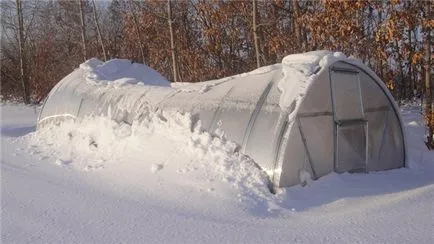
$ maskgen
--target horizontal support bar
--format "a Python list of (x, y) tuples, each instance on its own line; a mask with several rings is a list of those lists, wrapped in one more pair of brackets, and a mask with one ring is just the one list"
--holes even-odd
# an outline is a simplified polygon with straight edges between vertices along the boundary
[(332, 67), (331, 70), (335, 72), (343, 73), (358, 74), (359, 72), (358, 70), (346, 68)]
[[(329, 111), (324, 111), (322, 112), (298, 113), (297, 116), (301, 118), (312, 117), (329, 116), (333, 116), (333, 112)], [(363, 112), (370, 112), (389, 111), (390, 107), (388, 106), (382, 106), (380, 107), (368, 108)]]
[(333, 112), (325, 111), (323, 112), (319, 112), (303, 113), (298, 113), (298, 115), (297, 116), (301, 118), (310, 117), (328, 116), (333, 116)]
[(383, 107), (368, 108), (365, 109), (365, 112), (372, 112), (385, 111), (389, 111), (390, 107), (388, 106), (381, 106)]
[(340, 120), (335, 122), (340, 126), (347, 126), (359, 124), (363, 124), (367, 123), (367, 120), (363, 119), (351, 119), (347, 120)]

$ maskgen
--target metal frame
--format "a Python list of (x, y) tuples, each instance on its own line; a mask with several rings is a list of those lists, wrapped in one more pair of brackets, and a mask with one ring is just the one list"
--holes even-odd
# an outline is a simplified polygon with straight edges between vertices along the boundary
[(398, 119), (399, 124), (401, 131), (401, 137), (403, 146), (402, 150), (403, 156), (403, 167), (407, 167), (408, 159), (407, 146), (406, 148), (407, 142), (406, 137), (403, 125), (403, 121), (398, 109), (398, 105), (394, 104), (393, 98), (390, 93), (388, 93), (387, 89), (384, 84), (380, 84), (381, 80), (378, 76), (374, 75), (376, 74), (368, 68), (362, 68), (355, 64), (349, 62), (343, 61), (337, 61), (346, 64), (359, 69), (370, 78), (374, 81), (374, 82), (380, 89), (386, 97), (388, 99), (390, 106), (393, 110), (397, 119)]
[(333, 87), (331, 73), (332, 75), (332, 69), (333, 68), (329, 67), (329, 77), (330, 93), (332, 105), (333, 119), (334, 126), (333, 127), (333, 142), (334, 146), (333, 151), (333, 170), (335, 170), (337, 165), (337, 148), (338, 144), (337, 137), (337, 129), (336, 118), (335, 105), (336, 101), (335, 100), (334, 91)]
[[(177, 89), (175, 89), (175, 90), (169, 93), (165, 96), (159, 101), (156, 103), (155, 104), (155, 109), (157, 109), (161, 107), (161, 103), (165, 101), (170, 98), (174, 97), (177, 94), (181, 92), (181, 90)], [(148, 91), (146, 94), (149, 93)]]
[[(359, 95), (358, 93), (359, 98), (358, 100), (360, 103), (360, 117), (358, 118), (365, 118), (365, 116), (363, 104), (362, 94), (360, 82), (360, 78), (358, 74), (360, 72), (354, 72), (342, 71), (342, 69), (333, 69), (332, 67), (332, 71), (338, 74), (338, 73), (351, 74), (349, 75), (355, 76), (356, 80), (355, 81), (358, 91)], [(335, 91), (335, 81), (333, 80), (331, 80), (331, 90)], [(336, 100), (334, 104), (333, 102), (335, 116), (336, 118), (336, 104)], [(351, 119), (340, 119), (338, 120), (335, 121), (348, 120), (353, 120)]]
[(368, 171), (369, 157), (369, 121), (366, 121), (364, 128), (365, 126), (365, 167), (364, 171), (366, 172)]
[(359, 93), (360, 104), (361, 108), (362, 118), (366, 119), (363, 103), (362, 91), (361, 87), (360, 76), (357, 74), (359, 73), (358, 71), (356, 75), (357, 79), (357, 82)]
[(301, 118), (319, 117), (324, 116), (333, 116), (333, 112), (330, 112), (326, 111), (324, 112), (319, 112), (303, 113), (298, 113), (297, 116)]
[(255, 123), (261, 109), (270, 91), (273, 84), (273, 82), (269, 82), (259, 98), (253, 111), (251, 115), (243, 136), (241, 152), (245, 154), (246, 150), (246, 149), (250, 135)]
[(365, 112), (377, 112), (384, 111), (388, 111), (390, 110), (390, 106), (380, 106), (382, 107), (369, 108), (365, 109)]
[[(284, 137), (288, 130), (289, 124), (287, 117), (288, 119), (288, 114), (286, 113), (282, 113), (281, 115), (284, 119), (283, 123), (280, 128), (280, 132), (278, 135), (274, 148), (274, 149), (273, 170), (274, 170), (278, 169), (279, 159), (282, 149), (282, 145)], [(279, 186), (279, 182), (275, 182), (278, 180), (280, 181), (281, 174), (278, 175), (274, 172), (273, 172), (272, 179), (273, 184), (277, 186), (278, 184)]]
[(80, 112), (80, 110), (82, 106), (84, 99), (85, 98), (81, 98), (80, 103), (77, 110), (76, 114), (77, 118)]
[(298, 126), (298, 127), (302, 140), (304, 146), (308, 161), (309, 161), (309, 165), (314, 178), (314, 180), (318, 179), (315, 169), (313, 166), (313, 161), (309, 150), (307, 145), (307, 141), (303, 131), (302, 128), (301, 122), (299, 117), (296, 118), (296, 119)]
[(331, 67), (331, 70), (335, 72), (346, 73), (357, 74), (360, 72), (357, 70), (351, 69), (339, 67)]
[[(40, 119), (41, 121), (41, 116), (44, 110), (46, 103), (50, 98), (52, 95), (56, 94), (59, 89), (63, 86), (65, 82), (60, 83), (60, 82), (52, 89), (44, 100), (43, 104), (37, 118), (38, 124), (37, 122), (37, 126), (38, 126)], [(52, 116), (47, 116), (50, 117)], [(42, 119), (44, 119), (43, 117)]]
[[(365, 142), (364, 140), (364, 163), (363, 161), (364, 167), (362, 168), (356, 168), (348, 170), (350, 171), (359, 171), (361, 170), (365, 172), (367, 171), (368, 161), (369, 150), (368, 147), (368, 121), (364, 120), (359, 120), (359, 122), (357, 123), (352, 123), (344, 125), (341, 125), (337, 124), (337, 129), (338, 127), (337, 134), (337, 138), (339, 138), (339, 128), (346, 128), (357, 125), (361, 125), (363, 129)], [(344, 172), (338, 170), (339, 151), (338, 149), (339, 144), (339, 140), (337, 140), (336, 155), (336, 160), (337, 158), (335, 171), (339, 173), (343, 173)]]
[(389, 116), (390, 110), (388, 110), (386, 114), (386, 119), (385, 117), (383, 131), (380, 144), (380, 147), (377, 157), (380, 157), (381, 154), (384, 146), (384, 142), (387, 130), (388, 130), (389, 122)]

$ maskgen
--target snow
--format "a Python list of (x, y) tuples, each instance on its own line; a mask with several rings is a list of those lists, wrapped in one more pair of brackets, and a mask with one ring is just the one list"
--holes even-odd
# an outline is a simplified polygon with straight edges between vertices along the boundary
[(215, 86), (231, 80), (248, 76), (252, 78), (256, 75), (264, 74), (275, 71), (281, 70), (282, 65), (279, 63), (271, 65), (267, 66), (264, 66), (249, 72), (239, 74), (215, 80), (206, 81), (202, 82), (190, 83), (184, 82), (172, 83), (171, 86), (176, 89), (182, 92), (195, 92), (204, 93), (208, 91)]
[(290, 119), (291, 122), (291, 112), (297, 110), (301, 100), (304, 96), (308, 88), (316, 78), (318, 76), (328, 67), (334, 62), (342, 60), (349, 60), (342, 52), (334, 52), (323, 50), (319, 51), (314, 51), (286, 56), (282, 61), (282, 66), (283, 78), (278, 82), (278, 87), (281, 92), (279, 104), (283, 111), (289, 111)]
[(170, 86), (170, 82), (159, 73), (146, 65), (137, 63), (132, 63), (132, 61), (125, 59), (113, 59), (106, 62), (105, 63), (95, 58), (91, 58), (78, 66), (83, 72), (84, 79), (92, 84), (120, 86), (126, 84), (143, 84), (159, 86)]
[[(219, 137), (211, 135), (192, 123), (191, 115), (176, 112), (150, 111), (147, 116), (139, 121), (133, 121), (132, 125), (116, 122), (106, 117), (99, 116), (86, 118), (81, 121), (70, 120), (59, 126), (46, 126), (22, 139), (29, 142), (31, 147), (39, 152), (43, 152), (45, 157), (57, 158), (56, 163), (61, 166), (69, 166), (79, 170), (84, 170), (123, 167), (148, 167), (151, 173), (163, 171), (166, 178), (184, 180), (185, 177), (189, 182), (192, 177), (196, 180), (195, 184), (206, 188), (212, 187), (216, 184), (214, 181), (227, 183), (235, 188), (246, 189), (241, 195), (247, 195), (256, 190), (260, 199), (267, 191), (267, 179), (266, 174), (260, 171), (251, 159), (238, 153), (236, 144)], [(143, 160), (144, 152), (151, 152), (146, 154), (146, 160)], [(249, 186), (259, 185), (255, 190)]]
[(310, 176), (302, 172), (308, 185), (281, 189), (274, 195), (268, 192), (266, 177), (247, 156), (240, 154), (234, 144), (224, 138), (223, 134), (211, 135), (201, 130), (199, 124), (192, 123), (190, 114), (154, 112), (144, 120), (129, 125), (115, 122), (104, 117), (89, 117), (79, 122), (69, 122), (35, 132), (36, 119), (39, 108), (13, 104), (2, 104), (1, 112), (1, 243), (10, 243), (222, 243), (432, 243), (434, 239), (434, 154), (426, 149), (423, 140), (425, 133), (419, 107), (409, 105), (402, 108), (409, 148), (411, 167), (368, 174), (331, 174), (309, 183)]

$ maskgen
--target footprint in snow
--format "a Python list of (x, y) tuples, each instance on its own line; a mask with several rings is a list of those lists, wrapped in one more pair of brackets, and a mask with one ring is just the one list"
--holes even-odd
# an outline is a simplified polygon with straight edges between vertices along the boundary
[(72, 163), (72, 160), (67, 160), (57, 159), (55, 162), (56, 165), (63, 166), (67, 166)]
[(104, 165), (99, 164), (97, 165), (87, 165), (84, 169), (85, 171), (96, 170), (104, 168)]
[(40, 161), (45, 160), (49, 158), (48, 156), (41, 156), (39, 159)]
[(152, 164), (150, 169), (152, 173), (154, 173), (163, 169), (164, 167), (164, 165), (162, 164)]

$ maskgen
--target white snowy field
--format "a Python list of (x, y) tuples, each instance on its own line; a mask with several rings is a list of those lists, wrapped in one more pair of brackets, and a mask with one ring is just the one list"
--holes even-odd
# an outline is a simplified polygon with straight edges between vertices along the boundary
[(409, 145), (411, 163), (409, 168), (366, 174), (331, 174), (305, 187), (298, 186), (283, 189), (274, 196), (268, 192), (266, 178), (250, 159), (235, 152), (235, 145), (222, 138), (212, 138), (205, 132), (192, 128), (188, 115), (159, 113), (150, 115), (148, 120), (131, 126), (116, 123), (105, 118), (90, 118), (78, 123), (69, 123), (35, 131), (38, 108), (3, 103), (1, 112), (1, 243), (434, 243), (434, 152), (428, 152), (423, 142), (425, 132), (422, 117), (416, 107), (409, 106), (402, 109)]

